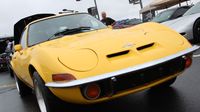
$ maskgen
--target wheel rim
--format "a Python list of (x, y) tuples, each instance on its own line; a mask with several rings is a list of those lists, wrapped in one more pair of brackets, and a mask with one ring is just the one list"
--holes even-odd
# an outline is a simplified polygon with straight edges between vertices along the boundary
[(197, 34), (200, 35), (200, 23), (197, 27)]
[(196, 29), (196, 36), (197, 34), (196, 39), (196, 43), (199, 43), (200, 41), (200, 25), (199, 23)]
[(18, 77), (14, 76), (16, 87), (18, 92), (20, 93), (19, 85), (17, 79), (17, 78)]
[(47, 112), (46, 106), (45, 103), (44, 98), (42, 94), (40, 89), (39, 88), (37, 84), (35, 84), (35, 92), (38, 104), (41, 112)]

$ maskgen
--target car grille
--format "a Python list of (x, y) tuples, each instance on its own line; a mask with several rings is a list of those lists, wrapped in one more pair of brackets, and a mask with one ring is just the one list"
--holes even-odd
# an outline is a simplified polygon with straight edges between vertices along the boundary
[(172, 60), (155, 66), (147, 68), (146, 69), (135, 72), (129, 73), (116, 77), (114, 84), (113, 82), (113, 87), (115, 92), (118, 92), (129, 89), (139, 86), (149, 83), (150, 83), (159, 79), (161, 79), (182, 71), (184, 70), (185, 60), (182, 58), (178, 58), (173, 60)]
[[(104, 97), (113, 95), (126, 90), (133, 89), (138, 87), (155, 81), (169, 76), (173, 75), (182, 71), (185, 69), (185, 59), (181, 57), (178, 58), (174, 59), (167, 62), (163, 63), (141, 70), (133, 72), (128, 73), (118, 76), (108, 79), (103, 80), (96, 82), (94, 82), (101, 86), (100, 87), (102, 91), (100, 97)], [(87, 84), (86, 85), (82, 85), (81, 90), (83, 94), (83, 92), (84, 88)]]

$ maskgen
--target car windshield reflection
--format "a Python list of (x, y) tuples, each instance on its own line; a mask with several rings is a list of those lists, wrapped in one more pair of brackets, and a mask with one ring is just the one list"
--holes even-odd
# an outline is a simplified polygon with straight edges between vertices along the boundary
[(107, 27), (101, 22), (95, 18), (87, 14), (72, 14), (70, 15), (58, 16), (53, 18), (45, 19), (41, 21), (39, 21), (30, 25), (29, 32), (29, 46), (56, 38), (61, 37), (65, 35), (71, 35), (79, 33), (102, 29)]

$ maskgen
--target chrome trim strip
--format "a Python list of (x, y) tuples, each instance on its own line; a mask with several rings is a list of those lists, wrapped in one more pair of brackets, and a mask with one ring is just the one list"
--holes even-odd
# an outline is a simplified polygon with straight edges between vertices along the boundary
[(138, 65), (124, 69), (117, 71), (103, 74), (92, 77), (76, 80), (69, 82), (60, 83), (52, 82), (44, 84), (48, 87), (57, 88), (68, 88), (81, 85), (84, 84), (85, 84), (98, 81), (105, 79), (111, 78), (116, 76), (123, 75), (123, 74), (131, 72), (136, 71), (149, 67), (165, 62), (170, 60), (187, 54), (195, 51), (199, 49), (200, 47), (200, 46), (194, 45), (194, 46), (185, 50), (184, 50), (172, 55), (159, 59), (153, 61)]

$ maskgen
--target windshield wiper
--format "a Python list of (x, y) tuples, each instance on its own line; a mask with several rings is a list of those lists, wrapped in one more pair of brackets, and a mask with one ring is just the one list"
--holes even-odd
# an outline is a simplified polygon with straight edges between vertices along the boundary
[(60, 37), (66, 35), (73, 34), (81, 32), (85, 30), (91, 30), (91, 27), (87, 27), (84, 26), (80, 27), (79, 27), (71, 29), (66, 29), (62, 31), (57, 32), (51, 36), (48, 40), (52, 40), (51, 39)]

